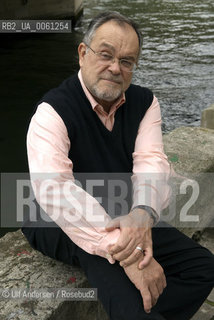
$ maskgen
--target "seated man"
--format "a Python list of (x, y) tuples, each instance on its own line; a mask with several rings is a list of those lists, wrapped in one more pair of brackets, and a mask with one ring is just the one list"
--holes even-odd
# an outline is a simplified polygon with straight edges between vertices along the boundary
[[(98, 289), (98, 295), (111, 320), (130, 320), (153, 319), (186, 320), (191, 318), (201, 305), (212, 289), (214, 280), (214, 260), (212, 254), (174, 228), (159, 220), (161, 210), (168, 205), (169, 189), (167, 182), (171, 169), (163, 150), (160, 108), (157, 99), (149, 89), (131, 84), (132, 76), (141, 52), (141, 37), (137, 26), (129, 19), (116, 12), (107, 12), (99, 15), (93, 19), (78, 49), (80, 69), (78, 73), (65, 80), (59, 87), (49, 91), (38, 104), (37, 110), (31, 120), (27, 138), (28, 157), (32, 183), (36, 199), (40, 206), (53, 222), (51, 226), (40, 218), (37, 222), (26, 221), (22, 229), (32, 247), (51, 257), (72, 265), (77, 264), (82, 267), (91, 285)], [(75, 183), (74, 176), (78, 173), (132, 174), (133, 200), (126, 213), (123, 206), (122, 216), (115, 216), (108, 207), (99, 203), (95, 197), (87, 192), (87, 188)], [(57, 188), (44, 188), (43, 177), (41, 173), (49, 173)], [(156, 187), (160, 176), (161, 188)], [(155, 179), (145, 178), (154, 174)], [(109, 195), (104, 192), (107, 199)]]

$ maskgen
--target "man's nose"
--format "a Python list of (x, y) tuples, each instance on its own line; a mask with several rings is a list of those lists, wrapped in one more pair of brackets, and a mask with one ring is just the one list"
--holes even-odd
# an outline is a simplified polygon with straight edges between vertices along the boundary
[(114, 61), (112, 61), (109, 67), (109, 70), (114, 74), (120, 74), (121, 72), (120, 61), (118, 59), (114, 59)]

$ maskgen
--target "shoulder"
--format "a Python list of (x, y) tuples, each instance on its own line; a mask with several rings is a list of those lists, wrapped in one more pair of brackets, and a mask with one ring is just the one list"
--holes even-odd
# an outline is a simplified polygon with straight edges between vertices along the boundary
[(149, 88), (134, 84), (131, 84), (127, 91), (127, 92), (140, 94), (151, 95), (153, 96), (153, 93)]
[(51, 102), (46, 100), (50, 100), (54, 99), (55, 102), (57, 98), (58, 99), (62, 99), (68, 97), (66, 96), (70, 96), (73, 91), (76, 90), (77, 85), (78, 87), (78, 82), (79, 82), (77, 74), (75, 74), (68, 78), (67, 78), (56, 87), (51, 89), (46, 93), (45, 94), (39, 102), (39, 103), (44, 102), (50, 103), (48, 102)]
[(129, 88), (127, 89), (126, 94), (126, 98), (128, 102), (129, 103), (133, 104), (133, 103), (137, 104), (138, 102), (141, 106), (142, 104), (144, 105), (148, 108), (152, 103), (154, 98), (154, 95), (152, 91), (148, 88), (137, 85), (131, 84)]

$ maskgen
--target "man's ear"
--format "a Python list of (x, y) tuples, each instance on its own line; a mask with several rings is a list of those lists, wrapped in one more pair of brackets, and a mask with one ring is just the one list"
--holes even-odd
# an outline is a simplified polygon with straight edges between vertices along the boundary
[(83, 63), (87, 48), (85, 44), (82, 42), (79, 44), (78, 50), (79, 58), (79, 64), (81, 68), (83, 64)]

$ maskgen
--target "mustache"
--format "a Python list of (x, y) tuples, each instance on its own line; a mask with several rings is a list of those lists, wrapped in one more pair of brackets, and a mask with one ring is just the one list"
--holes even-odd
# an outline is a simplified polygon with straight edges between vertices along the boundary
[(107, 80), (115, 82), (119, 84), (123, 83), (122, 82), (122, 79), (121, 79), (117, 77), (118, 78), (114, 77), (104, 77), (100, 78), (103, 80)]

